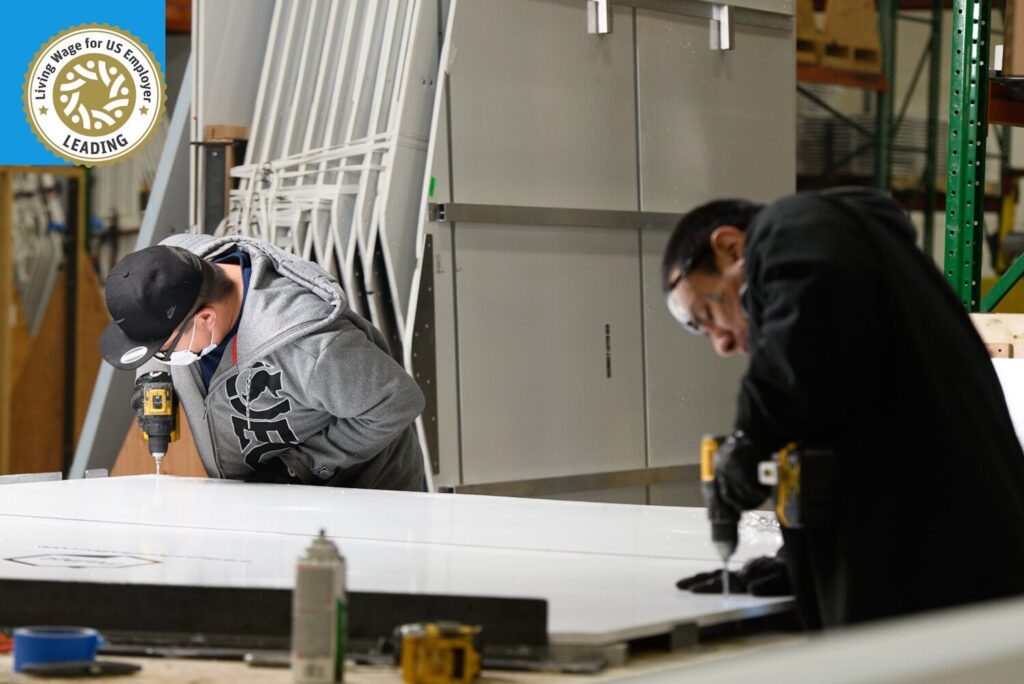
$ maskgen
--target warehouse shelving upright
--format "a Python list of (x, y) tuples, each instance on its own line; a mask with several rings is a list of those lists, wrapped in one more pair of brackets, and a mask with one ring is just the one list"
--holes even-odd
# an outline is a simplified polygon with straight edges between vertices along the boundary
[[(845, 74), (813, 65), (798, 65), (798, 81), (824, 83), (876, 91), (876, 117), (874, 130), (868, 130), (856, 121), (838, 111), (809, 90), (798, 85), (799, 94), (831, 114), (839, 122), (860, 132), (868, 140), (863, 145), (830, 164), (826, 170), (806, 187), (817, 187), (831, 177), (841, 184), (861, 181), (854, 177), (840, 175), (840, 171), (857, 157), (873, 151), (875, 156), (873, 185), (885, 191), (892, 189), (892, 159), (894, 151), (925, 154), (925, 166), (919, 189), (897, 193), (897, 197), (908, 209), (921, 210), (924, 216), (924, 251), (931, 255), (934, 236), (934, 218), (940, 197), (936, 182), (937, 168), (939, 91), (942, 48), (943, 0), (878, 0), (878, 22), (881, 52), (881, 74), (849, 72)], [(930, 25), (930, 38), (918, 61), (898, 112), (894, 117), (895, 92), (894, 94), (897, 20)], [(927, 118), (926, 143), (924, 147), (898, 146), (894, 140), (906, 116), (910, 101), (927, 66)], [(927, 19), (902, 10), (919, 10), (931, 10)], [(823, 9), (820, 1), (816, 9)]]

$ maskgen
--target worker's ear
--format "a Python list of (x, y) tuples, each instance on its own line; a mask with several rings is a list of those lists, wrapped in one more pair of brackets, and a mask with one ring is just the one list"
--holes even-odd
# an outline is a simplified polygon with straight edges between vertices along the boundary
[(745, 232), (736, 227), (731, 225), (724, 225), (715, 229), (710, 236), (711, 245), (715, 256), (716, 264), (720, 271), (743, 258), (743, 250), (745, 238)]
[(195, 314), (196, 319), (200, 321), (204, 324), (210, 324), (215, 314), (214, 310), (212, 306), (207, 305), (200, 308)]

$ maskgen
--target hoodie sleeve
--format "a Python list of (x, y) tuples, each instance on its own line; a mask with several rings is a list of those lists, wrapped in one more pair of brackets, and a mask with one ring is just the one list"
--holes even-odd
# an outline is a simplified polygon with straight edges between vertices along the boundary
[(416, 383), (394, 359), (367, 338), (366, 334), (347, 321), (342, 321), (342, 328), (317, 359), (307, 383), (307, 391), (310, 401), (335, 417), (343, 450), (357, 461), (364, 461), (380, 453), (409, 427), (424, 408), (424, 396)]

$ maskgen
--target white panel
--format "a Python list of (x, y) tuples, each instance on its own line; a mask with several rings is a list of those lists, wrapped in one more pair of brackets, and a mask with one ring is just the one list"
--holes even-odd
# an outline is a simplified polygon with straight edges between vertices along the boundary
[(1016, 359), (993, 358), (992, 361), (1001, 385), (1004, 396), (1018, 439), (1024, 443), (1024, 360)]
[[(135, 523), (147, 526), (292, 535), (314, 534), (324, 525), (332, 535), (346, 538), (437, 545), (461, 545), (533, 551), (611, 554), (721, 562), (708, 537), (707, 515), (703, 509), (634, 506), (453, 494), (435, 494), (292, 485), (267, 485), (228, 480), (150, 475), (7, 485), (0, 486), (0, 514), (12, 523), (21, 518), (54, 518), (100, 523)], [(773, 552), (779, 542), (778, 527), (771, 515), (757, 513), (744, 517), (736, 562)]]
[[(668, 238), (668, 230), (645, 230), (643, 236), (644, 264), (644, 316), (647, 374), (648, 453), (650, 466), (698, 463), (701, 436), (710, 433), (722, 434), (732, 431), (739, 383), (747, 365), (747, 357), (739, 355), (726, 359), (716, 356), (707, 337), (693, 335), (685, 331), (667, 310), (661, 287), (661, 263), (664, 246)], [(684, 484), (651, 487), (651, 502), (660, 504), (693, 505), (698, 502)]]
[[(324, 526), (347, 558), (351, 590), (543, 598), (549, 601), (549, 629), (554, 643), (598, 644), (665, 631), (669, 625), (691, 620), (711, 625), (729, 615), (757, 613), (779, 600), (695, 595), (675, 589), (677, 578), (717, 565), (703, 511), (698, 510), (292, 486), (248, 484), (230, 481), (148, 476), (0, 486), (0, 576), (18, 579), (287, 588), (293, 583), (295, 560), (311, 537)], [(761, 517), (747, 517), (741, 528), (741, 550), (734, 564), (753, 555), (775, 552), (779, 534)], [(41, 567), (8, 560), (28, 556), (96, 554), (133, 556), (153, 562), (120, 565), (107, 559), (93, 567)]]
[[(193, 49), (195, 76), (192, 100), (194, 104), (191, 134), (192, 141), (202, 141), (204, 126), (214, 124), (249, 125), (252, 120), (259, 80), (273, 7), (273, 0), (198, 0), (195, 4), (193, 23)], [(198, 179), (203, 178), (201, 155), (191, 149), (193, 175), (190, 212), (193, 225), (198, 225), (201, 221)]]
[(475, 0), (459, 4), (452, 45), (451, 72), (452, 153), (454, 174), (453, 200), (473, 203), (633, 210), (637, 209), (632, 11), (628, 8), (614, 8), (614, 33), (601, 36), (587, 34), (586, 4), (580, 0)]
[(458, 342), (462, 424), (463, 483), (477, 483), (637, 468), (644, 467), (643, 400), (639, 256), (636, 230), (581, 227), (537, 227), (457, 223), (455, 245), (457, 269)]
[(703, 202), (722, 197), (741, 197), (764, 201), (795, 190), (795, 79), (792, 32), (742, 25), (735, 26), (735, 50), (710, 51), (708, 20), (700, 18), (637, 10), (641, 138), (642, 208), (647, 211), (684, 212)]
[[(700, 203), (723, 197), (742, 197), (765, 202), (795, 190), (795, 106), (792, 32), (745, 25), (735, 25), (735, 51), (710, 51), (707, 19), (637, 10), (642, 208), (647, 211), (684, 213)], [(655, 466), (698, 462), (700, 436), (732, 430), (739, 380), (747, 365), (746, 358), (719, 359), (706, 339), (686, 334), (667, 312), (661, 286), (661, 262), (669, 231), (647, 229), (643, 234), (644, 319), (646, 354), (649, 464)], [(652, 503), (678, 504), (699, 502), (696, 486), (684, 484), (651, 487)]]
[(232, 124), (249, 125), (251, 121), (273, 8), (273, 0), (202, 0), (195, 5), (201, 16), (197, 18), (198, 28), (194, 37), (193, 50), (199, 57), (196, 75), (197, 90), (195, 131), (201, 140), (202, 127), (211, 124)]
[(703, 684), (734, 684), (740, 682), (785, 682), (793, 684), (961, 684), (968, 682), (990, 684), (1019, 682), (1024, 668), (1024, 632), (1019, 628), (1024, 621), (1024, 599), (1014, 598), (947, 610), (929, 612), (892, 620), (877, 621), (836, 631), (824, 637), (809, 638), (806, 642), (715, 662), (666, 667), (659, 672), (620, 678), (615, 681), (648, 684), (675, 684), (679, 682), (699, 682)]

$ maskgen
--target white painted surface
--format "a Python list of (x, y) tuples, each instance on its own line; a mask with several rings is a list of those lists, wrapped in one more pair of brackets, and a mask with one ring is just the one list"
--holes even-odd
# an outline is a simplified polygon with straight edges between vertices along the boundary
[[(458, 343), (462, 425), (463, 483), (468, 484), (644, 468), (644, 452), (644, 400), (638, 240), (637, 231), (625, 228), (507, 225), (462, 222), (457, 226), (458, 262)], [(632, 503), (646, 502), (642, 489)]]
[(673, 684), (682, 680), (710, 684), (766, 682), (785, 682), (789, 684), (957, 684), (969, 682), (986, 684), (1020, 682), (1024, 661), (1024, 600), (1018, 598), (885, 621), (826, 634), (807, 643), (775, 648), (706, 664), (683, 666), (669, 665), (659, 672), (648, 672), (641, 676), (627, 676), (614, 680), (657, 684)]
[[(703, 509), (689, 509), (239, 483), (221, 480), (145, 476), (0, 486), (0, 577), (15, 579), (280, 588), (291, 587), (294, 559), (321, 527), (337, 542), (348, 560), (351, 590), (539, 598), (549, 601), (549, 630), (555, 643), (597, 644), (666, 631), (666, 626), (693, 621), (710, 625), (737, 613), (756, 614), (778, 600), (694, 595), (674, 588), (678, 578), (718, 566), (709, 538)], [(779, 536), (764, 517), (745, 519), (735, 566), (750, 557), (776, 551)]]
[(1011, 359), (993, 358), (992, 361), (999, 379), (1014, 428), (1019, 440), (1024, 444), (1024, 359)]

